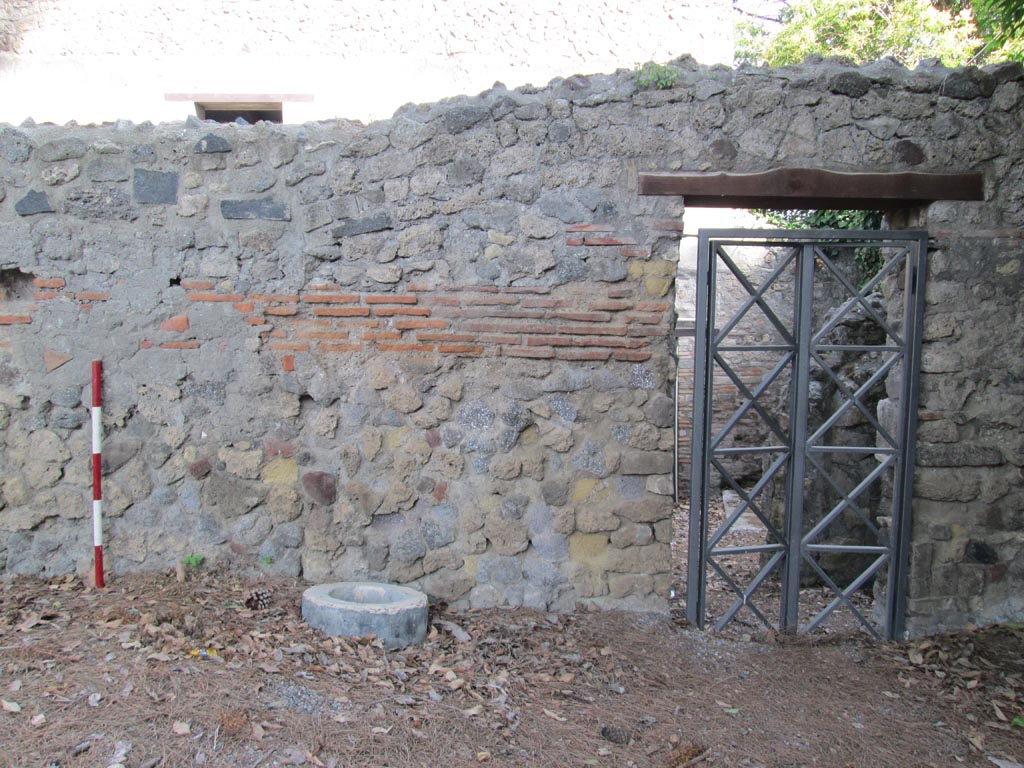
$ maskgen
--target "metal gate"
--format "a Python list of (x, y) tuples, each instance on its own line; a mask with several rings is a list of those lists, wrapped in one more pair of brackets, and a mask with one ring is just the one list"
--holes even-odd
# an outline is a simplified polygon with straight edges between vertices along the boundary
[[(917, 391), (927, 249), (926, 232), (700, 230), (699, 236), (687, 603), (690, 624), (720, 629), (738, 618), (787, 631), (814, 631), (839, 610), (875, 635), (895, 638), (903, 632), (917, 405)], [(878, 272), (862, 283), (852, 264), (871, 258)], [(897, 305), (902, 294), (902, 312), (885, 309)], [(870, 586), (876, 600), (864, 597)], [(709, 600), (709, 578), (715, 595)]]

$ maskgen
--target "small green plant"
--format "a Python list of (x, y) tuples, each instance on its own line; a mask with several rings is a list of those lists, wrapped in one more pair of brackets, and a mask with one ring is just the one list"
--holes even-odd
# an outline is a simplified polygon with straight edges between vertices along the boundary
[(642, 65), (636, 64), (634, 72), (635, 82), (641, 90), (657, 89), (662, 90), (671, 88), (679, 81), (680, 71), (674, 67), (653, 62), (648, 62)]
[(265, 567), (270, 566), (273, 562), (273, 557), (269, 556), (260, 556), (260, 563)]
[(1011, 726), (1019, 727), (1024, 729), (1024, 716), (1016, 716), (1011, 722)]
[(198, 570), (204, 562), (205, 558), (200, 555), (189, 555), (182, 558), (182, 563), (187, 570), (192, 571)]

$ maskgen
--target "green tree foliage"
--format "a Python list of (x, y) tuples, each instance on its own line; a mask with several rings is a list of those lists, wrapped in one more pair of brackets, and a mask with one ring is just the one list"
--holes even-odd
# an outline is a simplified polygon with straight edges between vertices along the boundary
[(786, 229), (833, 229), (856, 230), (880, 230), (883, 218), (882, 212), (871, 210), (755, 210), (754, 213), (772, 225)]
[(1011, 60), (1024, 62), (1024, 0), (974, 0), (972, 4), (965, 0), (961, 0), (961, 5), (971, 5), (979, 32), (986, 43), (975, 57), (980, 60), (994, 61)]
[[(753, 210), (754, 214), (771, 225), (785, 229), (815, 229), (872, 231), (881, 229), (883, 221), (883, 212), (875, 210)], [(861, 286), (873, 277), (883, 265), (883, 256), (880, 249), (865, 247), (854, 249), (854, 260), (858, 269)]]
[[(762, 25), (749, 21), (740, 22), (737, 26), (736, 56), (738, 63), (768, 64), (774, 66), (800, 63), (810, 54), (845, 57), (859, 63), (891, 56), (908, 66), (914, 66), (921, 58), (938, 57), (948, 66), (967, 64), (982, 45), (969, 7), (940, 9), (925, 0), (793, 0), (782, 7), (778, 31), (773, 34)], [(978, 0), (987, 3), (1019, 2), (1023, 0)]]

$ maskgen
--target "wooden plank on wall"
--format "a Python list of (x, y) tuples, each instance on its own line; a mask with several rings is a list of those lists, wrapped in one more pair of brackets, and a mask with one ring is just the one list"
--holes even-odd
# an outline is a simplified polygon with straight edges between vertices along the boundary
[(761, 172), (747, 173), (715, 172), (710, 173), (664, 172), (640, 172), (638, 192), (642, 195), (682, 195), (688, 205), (708, 207), (803, 209), (888, 209), (920, 205), (939, 200), (984, 200), (984, 178), (982, 173), (951, 173), (947, 174), (910, 172), (884, 173), (855, 173), (806, 168), (781, 168)]

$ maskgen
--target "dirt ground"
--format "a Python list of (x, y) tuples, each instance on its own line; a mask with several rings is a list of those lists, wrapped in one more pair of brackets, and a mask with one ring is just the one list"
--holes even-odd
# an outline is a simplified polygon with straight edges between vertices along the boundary
[[(104, 590), (89, 589), (73, 577), (49, 582), (22, 578), (0, 582), (0, 763), (4, 766), (126, 766), (394, 766), (605, 766), (673, 768), (688, 766), (1011, 766), (1024, 759), (1024, 630), (1017, 626), (981, 629), (907, 645), (867, 644), (862, 636), (818, 642), (761, 634), (744, 641), (694, 631), (667, 619), (612, 613), (545, 614), (523, 611), (452, 612), (441, 606), (432, 610), (430, 636), (422, 646), (390, 653), (371, 640), (328, 638), (301, 622), (301, 583), (244, 579), (229, 571), (199, 568), (180, 582), (173, 573), (113, 578)], [(274, 590), (268, 608), (247, 609), (244, 602), (253, 586)]]

